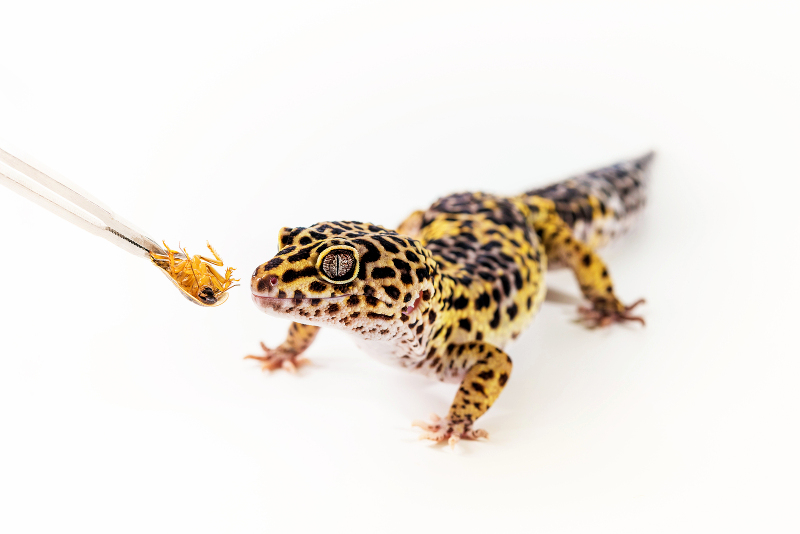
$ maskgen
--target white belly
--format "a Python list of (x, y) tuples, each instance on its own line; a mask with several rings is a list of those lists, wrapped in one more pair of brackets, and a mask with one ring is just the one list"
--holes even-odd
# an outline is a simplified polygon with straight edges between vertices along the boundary
[(363, 350), (370, 356), (383, 363), (393, 366), (398, 367), (445, 382), (459, 383), (463, 377), (465, 370), (459, 369), (438, 375), (434, 369), (428, 365), (417, 367), (418, 363), (425, 359), (424, 347), (418, 351), (412, 350), (411, 346), (406, 342), (394, 340), (388, 341), (372, 340), (356, 337), (355, 341), (358, 347)]

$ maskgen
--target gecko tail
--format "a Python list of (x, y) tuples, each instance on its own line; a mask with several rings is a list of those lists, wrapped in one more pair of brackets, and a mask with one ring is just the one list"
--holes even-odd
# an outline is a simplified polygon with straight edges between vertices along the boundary
[(572, 229), (576, 237), (595, 249), (604, 246), (629, 230), (646, 203), (646, 191), (651, 165), (655, 155), (653, 150), (642, 156), (572, 177), (552, 185), (527, 191), (519, 197), (524, 201), (529, 197), (543, 197), (553, 201), (558, 214)]

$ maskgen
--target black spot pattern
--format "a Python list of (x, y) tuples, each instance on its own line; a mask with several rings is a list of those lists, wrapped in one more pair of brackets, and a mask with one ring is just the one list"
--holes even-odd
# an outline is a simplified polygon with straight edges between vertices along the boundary
[[(279, 235), (282, 251), (253, 275), (253, 287), (269, 291), (268, 275), (278, 277), (277, 295), (293, 295), (294, 309), (282, 304), (287, 314), (335, 321), (358, 336), (386, 341), (387, 353), (394, 354), (404, 365), (447, 380), (467, 377), (459, 391), (463, 420), (471, 422), (492, 404), (498, 384), (502, 388), (509, 378), (510, 359), (496, 347), (520, 333), (543, 297), (544, 240), (549, 248), (556, 234), (563, 239), (568, 232), (563, 225), (535, 231), (532, 224), (540, 225), (552, 208), (571, 227), (610, 236), (619, 229), (599, 226), (598, 220), (627, 217), (640, 209), (644, 202), (643, 189), (646, 161), (626, 163), (536, 190), (536, 201), (525, 195), (507, 198), (481, 193), (461, 193), (440, 198), (425, 212), (417, 212), (395, 232), (373, 224), (350, 221), (323, 222), (307, 228), (284, 228)], [(358, 278), (340, 285), (323, 281), (314, 267), (336, 246), (356, 248), (358, 260)], [(613, 294), (608, 275), (595, 255), (588, 255), (578, 232), (573, 244), (568, 236), (565, 242), (571, 254), (570, 265), (594, 267), (604, 296)]]

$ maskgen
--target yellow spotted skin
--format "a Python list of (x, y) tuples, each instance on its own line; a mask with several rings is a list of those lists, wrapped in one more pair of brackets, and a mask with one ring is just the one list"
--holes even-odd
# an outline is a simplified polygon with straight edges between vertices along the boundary
[(502, 348), (529, 324), (545, 297), (545, 273), (549, 267), (570, 267), (589, 306), (579, 310), (590, 327), (638, 319), (616, 297), (607, 268), (593, 250), (624, 232), (644, 205), (646, 176), (652, 154), (643, 156), (511, 198), (484, 193), (459, 193), (442, 198), (425, 211), (415, 211), (395, 231), (373, 224), (349, 221), (325, 222), (302, 228), (283, 228), (279, 235), (279, 253), (254, 271), (250, 287), (257, 306), (267, 313), (294, 319), (287, 341), (275, 350), (264, 347), (264, 356), (248, 356), (263, 362), (266, 369), (284, 367), (292, 371), (321, 326), (340, 328), (354, 335), (358, 344), (372, 356), (460, 386), (446, 418), (414, 423), (426, 430), (422, 437), (438, 440), (473, 439), (487, 435), (472, 425), (497, 399), (511, 375), (512, 361)]

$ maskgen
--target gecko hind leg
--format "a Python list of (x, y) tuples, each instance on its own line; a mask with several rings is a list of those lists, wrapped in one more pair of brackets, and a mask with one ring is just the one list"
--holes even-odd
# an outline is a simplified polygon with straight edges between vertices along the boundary
[(580, 315), (580, 320), (591, 327), (604, 327), (614, 323), (619, 323), (627, 321), (633, 321), (641, 323), (644, 327), (645, 323), (644, 317), (633, 315), (630, 312), (639, 305), (646, 303), (645, 299), (640, 299), (630, 305), (625, 306), (620, 311), (616, 306), (606, 309), (582, 306), (577, 309)]
[(644, 318), (631, 314), (632, 310), (646, 301), (640, 299), (633, 304), (626, 306), (615, 295), (611, 278), (607, 267), (602, 259), (585, 243), (577, 239), (568, 225), (559, 217), (551, 200), (535, 198), (531, 200), (539, 209), (533, 223), (534, 229), (544, 245), (548, 259), (555, 263), (564, 264), (572, 270), (584, 297), (591, 303), (591, 307), (579, 307), (579, 319), (591, 328), (603, 327), (616, 323), (634, 321), (645, 325)]

